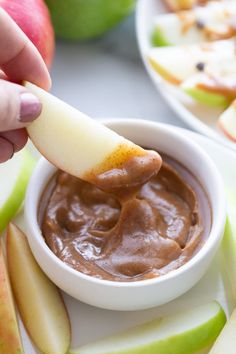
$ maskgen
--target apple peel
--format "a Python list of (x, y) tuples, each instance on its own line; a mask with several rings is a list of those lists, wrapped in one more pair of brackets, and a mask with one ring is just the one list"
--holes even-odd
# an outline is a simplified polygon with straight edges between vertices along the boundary
[(5, 163), (0, 165), (0, 183), (1, 187), (0, 200), (0, 232), (3, 231), (11, 219), (12, 219), (19, 209), (23, 201), (27, 185), (32, 172), (35, 165), (35, 161), (29, 152), (25, 149), (20, 152), (14, 155), (14, 157)]

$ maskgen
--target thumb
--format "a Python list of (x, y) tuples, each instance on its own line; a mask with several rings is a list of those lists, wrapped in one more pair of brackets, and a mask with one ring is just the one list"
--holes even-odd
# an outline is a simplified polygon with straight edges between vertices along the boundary
[(40, 102), (37, 97), (27, 91), (24, 87), (4, 80), (0, 80), (0, 132), (13, 130), (22, 128), (26, 126), (28, 122), (33, 121), (41, 112), (42, 106)]

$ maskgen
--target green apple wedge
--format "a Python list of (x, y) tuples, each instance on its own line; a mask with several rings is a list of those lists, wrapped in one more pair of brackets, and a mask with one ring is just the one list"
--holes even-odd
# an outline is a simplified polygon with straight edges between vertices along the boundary
[(7, 271), (5, 261), (2, 250), (2, 243), (0, 243), (0, 353), (5, 354), (23, 354), (24, 352), (22, 345), (15, 309), (11, 288)]
[(235, 59), (235, 41), (230, 39), (229, 40), (183, 46), (152, 48), (148, 54), (148, 60), (155, 71), (164, 79), (175, 85), (179, 85), (186, 80), (199, 72), (199, 64), (210, 65), (215, 62), (222, 61), (226, 61)]
[(209, 347), (216, 339), (223, 327), (226, 321), (226, 317), (224, 312), (218, 302), (214, 301), (206, 304), (169, 317), (157, 319), (129, 330), (125, 332), (75, 349), (70, 350), (69, 354), (156, 354), (190, 354), (197, 353)]
[(226, 190), (227, 195), (228, 209), (228, 217), (226, 225), (223, 239), (222, 244), (222, 259), (223, 263), (222, 264), (232, 289), (234, 299), (236, 300), (236, 189), (234, 190)]
[(215, 82), (211, 77), (204, 73), (200, 73), (193, 76), (183, 82), (180, 86), (181, 89), (195, 100), (200, 103), (204, 104), (211, 107), (215, 107), (226, 108), (231, 104), (232, 98), (224, 95), (219, 92), (217, 94), (217, 87), (215, 91), (214, 88)]
[(28, 151), (25, 149), (15, 154), (13, 158), (3, 164), (0, 164), (0, 183), (1, 187), (0, 196), (0, 232), (4, 230), (8, 223), (17, 212), (19, 209), (23, 201), (27, 184), (35, 164), (35, 162), (33, 158)]
[(203, 67), (201, 72), (191, 77), (181, 84), (181, 89), (182, 89), (196, 100), (207, 105), (215, 107), (221, 107), (226, 108), (236, 97), (236, 55), (234, 58), (226, 59), (221, 59), (223, 60), (209, 62), (205, 65)]
[(32, 254), (25, 235), (14, 224), (9, 224), (7, 231), (7, 237), (6, 244), (9, 275), (12, 286), (13, 292), (20, 315), (30, 337), (37, 347), (45, 354), (65, 354), (69, 348), (71, 334), (69, 318), (62, 298), (57, 288), (46, 276), (36, 262)]
[(135, 0), (117, 0), (113, 1), (109, 0), (55, 0), (45, 0), (50, 12), (56, 35), (61, 38), (71, 40), (85, 40), (100, 36), (108, 30), (112, 28), (124, 18), (131, 13), (135, 5)]
[(223, 112), (220, 116), (218, 120), (218, 125), (219, 127), (227, 137), (236, 142), (236, 100), (234, 100), (228, 109)]
[(236, 350), (236, 308), (231, 315), (230, 319), (228, 321), (224, 327), (211, 350), (210, 350), (209, 354), (235, 354)]
[(204, 7), (195, 7), (194, 9), (177, 13), (157, 15), (154, 21), (154, 28), (152, 32), (152, 43), (154, 46), (179, 45), (185, 45), (204, 42), (213, 40), (226, 39), (231, 37), (235, 34), (231, 30), (230, 24), (236, 14), (236, 4), (233, 2), (210, 2)]

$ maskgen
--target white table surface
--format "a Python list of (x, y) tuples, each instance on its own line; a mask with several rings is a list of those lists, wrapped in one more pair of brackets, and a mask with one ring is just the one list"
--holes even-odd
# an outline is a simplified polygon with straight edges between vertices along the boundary
[(100, 39), (84, 43), (68, 42), (57, 41), (55, 60), (51, 72), (53, 84), (52, 91), (55, 95), (84, 112), (93, 117), (109, 117), (140, 118), (160, 121), (183, 127), (186, 127), (165, 103), (156, 91), (154, 86), (147, 74), (141, 60), (136, 40), (134, 14)]

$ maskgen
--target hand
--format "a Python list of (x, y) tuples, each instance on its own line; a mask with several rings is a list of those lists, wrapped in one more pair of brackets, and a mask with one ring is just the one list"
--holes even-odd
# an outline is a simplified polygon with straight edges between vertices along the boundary
[(4, 162), (11, 158), (15, 152), (19, 151), (27, 143), (27, 134), (25, 128), (26, 125), (33, 120), (40, 114), (42, 107), (37, 97), (27, 91), (24, 87), (17, 84), (24, 80), (29, 81), (47, 90), (50, 88), (51, 83), (49, 74), (45, 64), (39, 53), (32, 43), (10, 17), (1, 9), (0, 10), (0, 94), (0, 162)]

